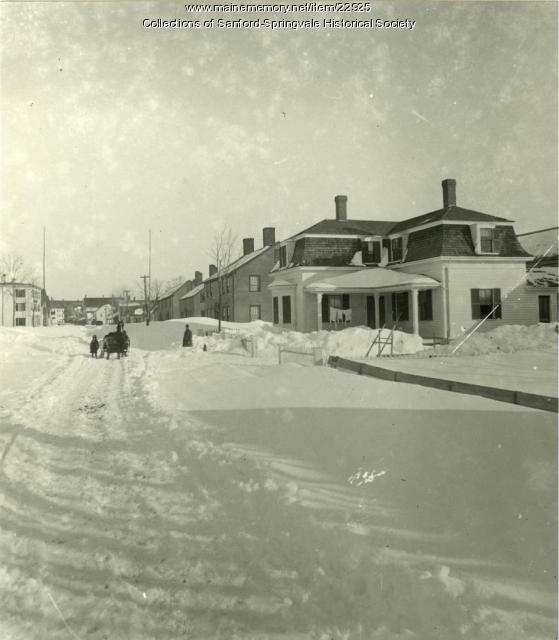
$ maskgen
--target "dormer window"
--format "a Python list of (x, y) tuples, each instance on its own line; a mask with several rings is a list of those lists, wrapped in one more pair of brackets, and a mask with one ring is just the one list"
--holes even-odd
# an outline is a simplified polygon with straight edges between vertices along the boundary
[(284, 245), (280, 247), (279, 253), (280, 263), (280, 267), (286, 267), (287, 265), (287, 247), (288, 246)]
[(403, 240), (401, 236), (391, 239), (390, 250), (390, 258), (391, 262), (401, 261), (403, 257)]
[(377, 264), (381, 262), (381, 254), (382, 256), (381, 247), (382, 245), (380, 237), (379, 239), (367, 239), (362, 242), (362, 262), (365, 264)]
[(494, 224), (481, 223), (471, 224), (470, 226), (474, 248), (477, 255), (494, 255), (498, 253), (497, 247), (497, 243)]
[(482, 227), (480, 230), (480, 247), (481, 253), (495, 253), (495, 229)]

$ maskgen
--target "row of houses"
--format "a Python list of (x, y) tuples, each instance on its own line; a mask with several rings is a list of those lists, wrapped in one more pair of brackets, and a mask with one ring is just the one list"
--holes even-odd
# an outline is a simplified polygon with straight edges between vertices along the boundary
[(127, 324), (141, 322), (145, 320), (145, 301), (114, 296), (106, 297), (90, 297), (86, 295), (82, 300), (59, 300), (51, 299), (48, 304), (49, 310), (49, 324), (56, 325), (68, 323), (89, 324), (112, 324), (121, 319)]
[(503, 324), (531, 324), (541, 322), (557, 322), (557, 227), (517, 236), (512, 220), (457, 206), (455, 179), (442, 181), (442, 208), (398, 222), (348, 218), (347, 196), (335, 196), (334, 217), (321, 220), (285, 240), (276, 241), (274, 228), (266, 227), (262, 233), (262, 247), (255, 249), (253, 238), (243, 239), (242, 256), (220, 271), (210, 264), (207, 278), (197, 271), (194, 278), (179, 285), (161, 297), (157, 316), (159, 320), (205, 316), (240, 322), (262, 319), (282, 327), (304, 332), (352, 326), (391, 326), (426, 337), (454, 338), (482, 321), (486, 329)]

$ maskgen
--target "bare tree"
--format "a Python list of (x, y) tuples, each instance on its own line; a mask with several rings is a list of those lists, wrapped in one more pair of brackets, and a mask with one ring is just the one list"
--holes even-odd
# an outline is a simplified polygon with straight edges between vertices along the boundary
[(225, 225), (214, 234), (212, 247), (210, 254), (213, 263), (217, 268), (218, 303), (217, 304), (218, 332), (221, 332), (222, 310), (222, 295), (224, 279), (229, 276), (229, 266), (231, 265), (233, 248), (236, 242), (236, 235), (232, 232), (231, 228)]
[(10, 282), (17, 282), (32, 281), (34, 284), (37, 279), (33, 269), (26, 265), (24, 258), (21, 255), (8, 253), (0, 255), (0, 274), (2, 278)]
[(146, 323), (148, 324), (157, 306), (158, 306), (161, 295), (165, 289), (165, 283), (161, 280), (154, 278), (152, 278), (146, 286), (147, 289), (144, 288), (144, 282), (142, 276), (136, 284), (136, 291), (144, 300), (144, 305), (146, 316)]
[[(37, 276), (33, 269), (26, 264), (24, 259), (20, 254), (7, 253), (0, 256), (0, 281), (12, 283), (11, 290), (6, 290), (8, 294), (12, 296), (12, 326), (15, 326), (16, 298), (16, 283), (26, 283), (36, 285), (38, 281)], [(32, 309), (32, 322), (34, 327), (35, 321), (35, 308)]]
[(182, 276), (175, 276), (177, 277), (171, 279), (166, 282), (162, 292), (166, 293), (168, 292), (172, 289), (181, 285), (185, 282), (185, 278)]

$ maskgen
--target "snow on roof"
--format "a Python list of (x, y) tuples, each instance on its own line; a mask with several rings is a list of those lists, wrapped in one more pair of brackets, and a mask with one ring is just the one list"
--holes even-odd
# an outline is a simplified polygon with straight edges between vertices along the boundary
[(189, 281), (187, 279), (171, 288), (162, 295), (160, 296), (160, 300), (163, 300), (173, 295), (182, 287)]
[(180, 300), (188, 299), (189, 298), (194, 296), (200, 292), (204, 287), (204, 285), (200, 284), (185, 294), (185, 295), (181, 296)]
[(234, 271), (257, 257), (261, 255), (268, 250), (274, 247), (270, 245), (267, 245), (248, 254), (242, 256), (223, 269), (219, 272), (207, 278), (204, 282), (208, 282), (217, 279), (221, 275), (226, 275)]
[(527, 274), (527, 281), (528, 285), (538, 287), (552, 287), (557, 288), (559, 285), (559, 275), (556, 269), (535, 268), (530, 270)]
[(517, 237), (522, 247), (532, 255), (539, 257), (544, 255), (551, 256), (558, 254), (559, 234), (559, 227), (553, 227), (523, 234), (518, 234)]
[(322, 293), (340, 291), (355, 291), (377, 289), (389, 289), (394, 292), (412, 288), (419, 289), (427, 289), (439, 287), (440, 283), (436, 280), (423, 275), (397, 271), (380, 267), (363, 269), (347, 274), (324, 278), (313, 282), (305, 287), (307, 291), (315, 293)]

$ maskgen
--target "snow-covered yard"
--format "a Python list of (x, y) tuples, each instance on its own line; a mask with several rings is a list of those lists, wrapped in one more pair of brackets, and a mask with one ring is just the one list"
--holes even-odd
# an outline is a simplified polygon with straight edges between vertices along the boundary
[[(12, 640), (234, 638), (345, 639), (552, 638), (556, 627), (556, 416), (480, 398), (363, 378), (324, 367), (302, 366), (309, 358), (276, 365), (278, 337), (264, 329), (242, 328), (255, 336), (258, 357), (251, 358), (238, 330), (226, 337), (196, 336), (194, 349), (180, 349), (183, 322), (127, 326), (133, 344), (129, 359), (97, 361), (87, 357), (88, 329), (72, 327), (30, 330), (0, 330), (1, 505), (0, 637)], [(332, 352), (346, 349), (343, 336), (317, 337), (315, 347)]]

